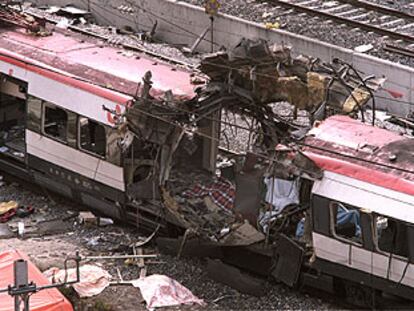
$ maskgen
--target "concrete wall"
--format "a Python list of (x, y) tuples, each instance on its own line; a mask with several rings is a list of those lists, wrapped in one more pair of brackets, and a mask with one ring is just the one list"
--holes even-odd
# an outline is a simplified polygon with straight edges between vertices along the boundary
[[(414, 69), (409, 67), (390, 62), (312, 39), (280, 30), (268, 30), (262, 25), (226, 15), (220, 15), (215, 18), (214, 29), (214, 41), (217, 50), (220, 46), (229, 47), (234, 46), (242, 37), (266, 39), (270, 42), (292, 44), (295, 54), (305, 54), (320, 58), (325, 61), (330, 61), (334, 58), (340, 58), (352, 64), (359, 70), (368, 75), (373, 74), (378, 77), (384, 76), (388, 78), (385, 88), (391, 91), (402, 94), (401, 98), (395, 99), (386, 91), (377, 92), (377, 101), (378, 107), (403, 116), (410, 112), (414, 112), (414, 104), (408, 104), (414, 101)], [(32, 2), (42, 5), (48, 4), (59, 5), (72, 4), (85, 9), (89, 8), (99, 23), (107, 25), (113, 25), (120, 27), (127, 25), (136, 29), (149, 30), (154, 22), (158, 21), (157, 35), (159, 39), (177, 45), (191, 45), (196, 39), (210, 24), (210, 20), (202, 8), (178, 1), (170, 0), (53, 0), (36, 0)], [(199, 47), (201, 51), (210, 51), (210, 43), (205, 40)], [(122, 6), (131, 8), (132, 12), (128, 13), (121, 9)]]

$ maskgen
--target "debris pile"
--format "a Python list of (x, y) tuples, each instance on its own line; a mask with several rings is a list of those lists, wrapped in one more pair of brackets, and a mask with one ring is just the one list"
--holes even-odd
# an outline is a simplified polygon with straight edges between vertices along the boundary
[(46, 30), (46, 24), (45, 20), (37, 19), (30, 15), (21, 12), (17, 12), (17, 11), (11, 8), (11, 4), (15, 1), (6, 1), (0, 4), (0, 22), (5, 24), (12, 25), (25, 28), (29, 33), (40, 36), (46, 36), (51, 34)]
[(287, 101), (295, 107), (295, 112), (299, 109), (310, 112), (313, 120), (322, 119), (333, 114), (354, 114), (362, 109), (373, 97), (373, 93), (386, 81), (382, 79), (376, 79), (372, 77), (363, 78), (352, 66), (337, 59), (331, 64), (323, 63), (318, 59), (304, 56), (293, 58), (291, 54), (291, 47), (276, 45), (269, 47), (265, 41), (254, 41), (244, 38), (231, 52), (220, 52), (204, 57), (200, 66), (200, 70), (210, 77), (211, 81), (206, 88), (207, 93), (219, 91), (221, 95), (236, 95), (242, 104), (229, 109), (247, 110), (246, 103), (257, 109), (271, 103), (281, 101)]

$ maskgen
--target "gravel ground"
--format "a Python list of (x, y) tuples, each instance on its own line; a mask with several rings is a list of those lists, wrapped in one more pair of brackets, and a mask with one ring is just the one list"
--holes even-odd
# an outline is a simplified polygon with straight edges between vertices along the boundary
[[(275, 7), (265, 2), (259, 2), (255, 0), (227, 0), (221, 2), (220, 12), (259, 23), (273, 23), (277, 22), (281, 25), (281, 29), (313, 38), (343, 47), (352, 49), (361, 45), (371, 44), (375, 47), (368, 54), (413, 67), (414, 63), (413, 59), (384, 51), (382, 48), (387, 41), (382, 36), (357, 30), (347, 26), (334, 26), (332, 22), (298, 13), (286, 8)], [(372, 1), (404, 11), (414, 13), (414, 5), (412, 1)], [(203, 0), (182, 0), (180, 1), (202, 6), (204, 2)], [(391, 41), (388, 43), (396, 43)]]
[(395, 9), (401, 11), (412, 14), (414, 15), (414, 5), (413, 1), (399, 0), (369, 0), (366, 2), (370, 2), (378, 4)]
[[(194, 294), (203, 299), (209, 304), (205, 308), (194, 306), (181, 308), (168, 308), (164, 310), (242, 310), (309, 309), (318, 310), (322, 309), (329, 310), (338, 309), (337, 302), (333, 302), (334, 297), (312, 297), (305, 293), (292, 290), (280, 284), (266, 283), (266, 295), (259, 298), (239, 293), (234, 289), (211, 280), (207, 275), (204, 268), (206, 263), (202, 260), (190, 259), (179, 259), (165, 255), (160, 255), (156, 263), (148, 266), (148, 274), (165, 274), (175, 279), (191, 290)], [(0, 238), (0, 252), (7, 249), (16, 248), (26, 252), (42, 271), (54, 266), (62, 267), (64, 257), (73, 254), (75, 250), (79, 250), (82, 255), (125, 254), (129, 250), (129, 245), (145, 238), (138, 232), (131, 228), (119, 225), (100, 227), (92, 225), (79, 224), (77, 217), (73, 217), (67, 221), (68, 225), (66, 229), (58, 233), (37, 237), (18, 239), (15, 235), (7, 239)], [(35, 213), (27, 218), (23, 219), (27, 226), (34, 225), (41, 221), (66, 218), (73, 215), (77, 216), (79, 206), (54, 195), (39, 193), (16, 183), (3, 183), (0, 189), (0, 201), (14, 200), (23, 205), (30, 205), (36, 208)], [(137, 289), (126, 286), (111, 286), (100, 295), (91, 299), (80, 300), (73, 298), (74, 304), (79, 308), (103, 303), (113, 308), (107, 310), (146, 310), (145, 305)], [(116, 280), (118, 268), (124, 280), (137, 279), (138, 271), (136, 266), (128, 266), (122, 260), (112, 261), (100, 261)], [(144, 249), (144, 253), (153, 253), (157, 251), (154, 245), (149, 245)], [(10, 221), (6, 225), (12, 225), (23, 220), (18, 218)], [(91, 308), (81, 310), (100, 310)]]
[[(114, 27), (97, 25), (92, 23), (87, 23), (85, 24), (76, 24), (75, 26), (83, 30), (93, 33), (106, 39), (107, 44), (115, 46), (127, 45), (150, 52), (158, 54), (171, 59), (173, 61), (178, 61), (189, 65), (193, 65), (199, 62), (198, 55), (190, 56), (183, 54), (181, 50), (168, 44), (156, 42), (153, 43), (145, 41), (139, 40), (138, 37), (127, 34), (123, 34), (117, 33)], [(56, 15), (34, 7), (28, 7), (26, 11), (33, 14), (46, 18), (56, 23), (62, 22), (62, 26), (65, 21), (73, 22), (68, 19), (68, 18)], [(52, 29), (56, 26), (48, 25), (48, 30)], [(128, 53), (133, 54), (133, 52), (127, 51), (125, 52)]]

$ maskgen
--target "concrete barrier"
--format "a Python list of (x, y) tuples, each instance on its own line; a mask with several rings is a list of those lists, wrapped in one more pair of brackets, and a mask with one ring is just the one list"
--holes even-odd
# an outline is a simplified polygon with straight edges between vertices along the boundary
[[(325, 61), (330, 61), (335, 58), (340, 58), (351, 64), (364, 74), (373, 74), (378, 77), (383, 76), (387, 77), (386, 89), (377, 93), (377, 106), (392, 113), (404, 116), (414, 111), (414, 93), (413, 89), (414, 79), (414, 69), (410, 67), (356, 52), (352, 50), (339, 47), (313, 39), (280, 30), (268, 30), (262, 25), (231, 16), (220, 14), (214, 19), (214, 40), (216, 50), (221, 46), (228, 48), (235, 45), (242, 37), (267, 39), (269, 42), (284, 43), (292, 46), (295, 54), (303, 54), (318, 57)], [(106, 25), (114, 25), (118, 27), (129, 26), (135, 29), (149, 30), (155, 21), (158, 21), (157, 36), (160, 40), (179, 46), (192, 45), (196, 39), (210, 24), (210, 20), (202, 8), (179, 1), (167, 0), (48, 0), (32, 1), (40, 5), (59, 5), (72, 4), (82, 8), (90, 10), (99, 23)], [(199, 51), (210, 52), (209, 34), (199, 47)]]

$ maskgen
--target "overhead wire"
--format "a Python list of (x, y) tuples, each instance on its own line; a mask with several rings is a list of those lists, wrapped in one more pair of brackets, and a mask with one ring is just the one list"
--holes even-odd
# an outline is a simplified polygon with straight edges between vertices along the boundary
[[(335, 153), (337, 155), (343, 156), (364, 162), (385, 167), (391, 169), (393, 169), (401, 171), (412, 174), (414, 173), (413, 171), (403, 169), (399, 167), (392, 166), (381, 163), (360, 158), (335, 152), (332, 150), (320, 147), (307, 144), (306, 146), (310, 148), (314, 148), (331, 153)], [(168, 120), (142, 110), (142, 113), (148, 114), (152, 117), (157, 118), (165, 122), (170, 123), (176, 126), (178, 126), (177, 124)], [(216, 138), (202, 133), (197, 133), (197, 135), (203, 136), (210, 139), (220, 141)], [(239, 125), (229, 123), (228, 125), (232, 126), (236, 126), (245, 130), (250, 131), (252, 130), (248, 128), (244, 128)], [(224, 67), (228, 69), (236, 69), (229, 66), (216, 64), (217, 63), (211, 63), (214, 65)], [(90, 81), (76, 77), (73, 78), (84, 82), (91, 83)], [(41, 66), (24, 61), (25, 62), (30, 65), (42, 68)], [(262, 132), (259, 132), (260, 134), (270, 136), (272, 136)], [(222, 123), (224, 122), (221, 120), (213, 120)], [(53, 71), (60, 74), (62, 73), (58, 71)], [(184, 130), (188, 130), (183, 127), (180, 127)], [(120, 92), (115, 89), (111, 89), (118, 92)], [(259, 156), (263, 157), (263, 155), (257, 154)], [(274, 78), (273, 76), (267, 75), (268, 76)], [(263, 76), (267, 76), (264, 73)], [(107, 88), (107, 86), (101, 86)], [(270, 158), (267, 159), (271, 160)]]
[[(307, 147), (316, 149), (341, 156), (367, 163), (375, 165), (384, 167), (389, 169), (393, 169), (414, 175), (414, 171), (407, 170), (402, 168), (388, 165), (382, 163), (361, 158), (341, 153), (325, 148), (304, 143), (296, 142), (299, 145), (303, 145)], [(190, 131), (181, 125), (159, 116), (141, 109), (137, 108), (138, 111), (151, 117), (178, 127), (188, 133)], [(217, 138), (203, 133), (197, 132), (191, 132), (191, 133), (217, 142), (221, 141)], [(258, 153), (250, 152), (253, 154), (264, 159), (272, 161), (273, 159), (267, 156)], [(44, 69), (42, 66), (28, 62), (29, 61), (19, 60), (20, 61), (30, 65), (36, 67)], [(249, 131), (252, 129), (242, 127), (242, 126), (228, 122), (228, 125), (232, 126), (236, 126), (245, 130)], [(92, 83), (85, 79), (81, 79), (77, 77), (72, 77), (75, 79), (83, 82)], [(272, 137), (272, 136), (261, 131), (258, 131), (260, 134)], [(222, 120), (214, 119), (210, 120), (215, 121), (222, 123)], [(63, 72), (51, 70), (56, 73), (61, 74)], [(184, 111), (187, 113), (191, 113), (191, 111)], [(8, 55), (8, 57), (13, 57)], [(0, 55), (2, 54), (0, 51)], [(206, 117), (207, 119), (210, 117)]]
[[(159, 18), (165, 22), (180, 29), (181, 30), (191, 34), (191, 38), (195, 38), (199, 37), (199, 35), (171, 22), (164, 18), (142, 7), (137, 4), (133, 4), (138, 8), (154, 16)], [(95, 2), (90, 3), (105, 11), (113, 15), (128, 21), (132, 23), (137, 23), (135, 20), (127, 18), (126, 16), (119, 14), (100, 5)], [(389, 97), (383, 96), (376, 94), (375, 97), (391, 101), (410, 106), (414, 106), (414, 103)], [(202, 61), (206, 64), (213, 65), (218, 67), (225, 68), (231, 70), (240, 69), (226, 65), (222, 65), (211, 62), (205, 61)], [(276, 78), (274, 76), (262, 73), (256, 73), (257, 76), (272, 78)], [(347, 95), (347, 93), (340, 92), (337, 90), (331, 90), (330, 91), (339, 95)], [(274, 62), (264, 62), (256, 64), (261, 66), (263, 65), (274, 64)], [(183, 35), (182, 33), (174, 32), (169, 29), (165, 29), (165, 31), (179, 35)], [(215, 31), (228, 33), (236, 35), (240, 35), (241, 34), (234, 33), (218, 30)], [(110, 22), (110, 21), (101, 14), (94, 12), (102, 18)], [(137, 24), (146, 27), (153, 27), (140, 23)], [(80, 0), (85, 4), (87, 4), (86, 0)], [(210, 42), (206, 37), (204, 40)], [(365, 73), (359, 70), (357, 71), (364, 74)], [(220, 45), (215, 43), (216, 46)]]
[[(351, 159), (370, 164), (383, 167), (388, 169), (392, 169), (406, 173), (414, 174), (414, 171), (409, 170), (399, 167), (379, 162), (361, 158), (322, 147), (300, 142), (295, 142), (296, 144), (326, 152), (340, 156)], [(148, 116), (153, 117), (159, 120), (178, 127), (182, 130), (188, 132), (188, 129), (176, 123), (164, 118), (139, 108), (135, 107), (133, 108)], [(217, 138), (203, 133), (195, 132), (190, 133), (201, 136), (212, 140), (217, 142), (221, 141)], [(273, 161), (276, 159), (254, 152), (249, 152), (267, 160)]]
[[(374, 161), (372, 161), (341, 153), (325, 148), (304, 143), (296, 142), (299, 145), (304, 145), (304, 146), (337, 155), (356, 160), (375, 165), (384, 167), (389, 169), (393, 169), (407, 173), (414, 174), (414, 171), (407, 170), (402, 168), (388, 165)], [(140, 112), (147, 115), (160, 120), (167, 123), (177, 126), (184, 130), (188, 131), (189, 130), (180, 125), (169, 120), (156, 115), (145, 111), (141, 109)], [(233, 124), (229, 122), (224, 122), (221, 120), (215, 119), (211, 119), (208, 117), (205, 118), (214, 121), (219, 122), (222, 124), (226, 124), (230, 126), (235, 126), (244, 130), (251, 131), (251, 129), (243, 127), (237, 124)], [(213, 140), (220, 142), (216, 137), (202, 133), (195, 132), (195, 134)], [(27, 61), (19, 60), (25, 63), (39, 68), (43, 68), (41, 65), (33, 64)], [(73, 78), (80, 81), (90, 83), (92, 83), (88, 80), (79, 78), (74, 76)], [(257, 132), (256, 133), (270, 137), (272, 136), (261, 131), (253, 130)], [(265, 156), (258, 154), (255, 155), (265, 158)], [(56, 73), (63, 74), (59, 71), (55, 71), (51, 70)], [(181, 112), (190, 113), (192, 111), (185, 111), (185, 110)], [(109, 89), (117, 91), (117, 90), (113, 88), (109, 88)], [(273, 159), (267, 157), (268, 161)], [(157, 102), (154, 99), (153, 102)], [(180, 109), (177, 106), (176, 109)], [(12, 57), (11, 55), (7, 57)], [(105, 87), (100, 85), (98, 86)], [(0, 51), (0, 55), (2, 54)]]

